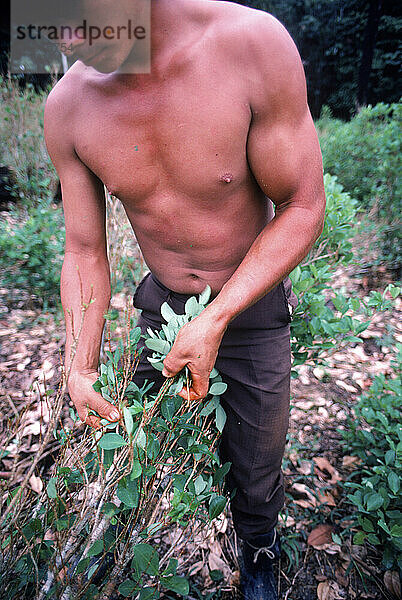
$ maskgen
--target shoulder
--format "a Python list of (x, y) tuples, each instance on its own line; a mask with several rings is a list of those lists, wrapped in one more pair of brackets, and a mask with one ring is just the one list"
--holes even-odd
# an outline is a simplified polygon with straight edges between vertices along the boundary
[(80, 105), (80, 101), (82, 97), (85, 78), (83, 71), (85, 67), (80, 63), (75, 63), (57, 83), (52, 89), (47, 98), (45, 106), (44, 117), (44, 131), (45, 139), (48, 151), (53, 161), (59, 162), (60, 158), (68, 159), (74, 156), (74, 132), (77, 115), (77, 110)]
[(269, 97), (283, 98), (286, 94), (292, 101), (292, 96), (301, 97), (306, 97), (304, 70), (300, 56), (295, 43), (286, 29), (276, 18), (267, 12), (246, 7), (229, 2), (212, 2), (217, 5), (215, 11), (214, 33), (217, 43), (225, 54), (227, 60), (232, 60), (241, 73), (249, 87), (251, 98), (258, 102)]
[(210, 4), (215, 5), (211, 11), (214, 15), (213, 24), (213, 32), (221, 42), (227, 45), (227, 49), (244, 56), (248, 55), (248, 60), (265, 60), (269, 58), (275, 62), (281, 59), (288, 62), (298, 63), (300, 58), (295, 44), (285, 27), (272, 15), (267, 12), (224, 1), (215, 1)]
[(69, 124), (70, 128), (73, 123), (73, 119), (81, 98), (83, 89), (85, 82), (85, 66), (81, 63), (77, 61), (56, 84), (48, 95), (45, 107), (45, 130), (54, 127), (59, 127), (64, 124)]

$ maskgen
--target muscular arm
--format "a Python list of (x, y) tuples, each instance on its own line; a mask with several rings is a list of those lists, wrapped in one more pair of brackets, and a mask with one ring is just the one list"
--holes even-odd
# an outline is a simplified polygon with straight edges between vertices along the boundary
[(216, 318), (226, 324), (241, 312), (253, 304), (283, 280), (306, 256), (321, 233), (324, 221), (325, 199), (321, 153), (317, 136), (307, 103), (305, 79), (303, 68), (297, 49), (285, 29), (275, 19), (265, 14), (257, 31), (263, 43), (256, 42), (252, 53), (260, 73), (251, 84), (250, 105), (252, 117), (247, 146), (247, 154), (250, 167), (261, 189), (275, 204), (275, 216), (257, 238), (237, 270), (224, 286), (210, 307)]
[(252, 117), (247, 146), (247, 155), (250, 168), (261, 189), (276, 204), (275, 216), (255, 240), (242, 262), (214, 300), (198, 318), (183, 328), (165, 362), (165, 375), (172, 375), (187, 364), (192, 372), (193, 384), (191, 391), (192, 398), (196, 399), (204, 396), (208, 389), (208, 375), (214, 364), (223, 334), (231, 320), (256, 302), (284, 279), (305, 257), (322, 231), (325, 209), (325, 198), (320, 148), (312, 119), (308, 108), (304, 72), (297, 49), (285, 29), (271, 16), (254, 11), (250, 28), (253, 34), (248, 40), (247, 55), (252, 63), (248, 68), (249, 101)]
[[(88, 407), (97, 411), (101, 416), (114, 420), (118, 420), (119, 414), (111, 415), (113, 407), (92, 389), (92, 385), (98, 376), (97, 371), (102, 333), (104, 325), (104, 315), (108, 308), (110, 299), (110, 277), (106, 246), (105, 215), (105, 197), (102, 183), (79, 159), (75, 152), (71, 134), (71, 123), (68, 109), (62, 95), (57, 89), (50, 94), (45, 111), (45, 137), (49, 153), (59, 175), (61, 182), (66, 232), (66, 242), (65, 253), (61, 276), (61, 298), (65, 317), (66, 329), (65, 364), (66, 372), (69, 376), (68, 382), (69, 392), (81, 420), (97, 427), (99, 419), (87, 416)], [(72, 354), (74, 339), (83, 323), (73, 361)], [(82, 303), (88, 303), (92, 297), (93, 301), (89, 306), (82, 321)]]

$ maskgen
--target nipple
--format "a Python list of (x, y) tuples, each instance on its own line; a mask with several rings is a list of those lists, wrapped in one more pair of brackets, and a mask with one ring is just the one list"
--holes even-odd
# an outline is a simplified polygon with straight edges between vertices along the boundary
[(225, 183), (230, 183), (233, 179), (233, 175), (230, 173), (225, 173), (220, 177), (220, 181), (224, 182)]

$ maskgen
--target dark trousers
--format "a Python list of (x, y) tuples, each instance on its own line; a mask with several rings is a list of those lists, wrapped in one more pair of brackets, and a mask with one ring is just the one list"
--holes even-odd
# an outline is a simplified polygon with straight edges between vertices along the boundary
[[(281, 465), (285, 446), (289, 412), (291, 355), (290, 350), (290, 328), (291, 314), (289, 308), (297, 306), (297, 299), (291, 289), (291, 279), (287, 278), (255, 304), (243, 312), (231, 322), (223, 337), (216, 362), (216, 367), (229, 388), (221, 398), (227, 417), (226, 425), (222, 434), (219, 451), (222, 461), (233, 463), (226, 480), (230, 490), (236, 489), (231, 505), (235, 529), (240, 538), (252, 541), (255, 535), (263, 534), (276, 525), (279, 513), (284, 501), (284, 489)], [(134, 296), (134, 306), (142, 311), (138, 323), (144, 333), (148, 327), (159, 330), (163, 321), (160, 312), (161, 303), (167, 302), (176, 313), (184, 314), (184, 305), (189, 296), (171, 291), (155, 278), (153, 274), (148, 273), (138, 286)], [(155, 370), (145, 358), (152, 352), (145, 349), (133, 380), (140, 386), (145, 379), (154, 380), (158, 387), (164, 380), (160, 372)]]

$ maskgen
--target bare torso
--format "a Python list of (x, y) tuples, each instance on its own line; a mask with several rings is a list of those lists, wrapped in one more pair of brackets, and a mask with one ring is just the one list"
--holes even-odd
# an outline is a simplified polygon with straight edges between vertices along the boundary
[(65, 85), (74, 85), (75, 102), (73, 128), (75, 150), (79, 158), (105, 185), (110, 192), (121, 200), (149, 268), (170, 289), (183, 293), (200, 293), (208, 282), (216, 294), (234, 272), (257, 236), (273, 216), (273, 206), (256, 183), (247, 161), (247, 140), (252, 116), (248, 100), (247, 79), (236, 63), (229, 59), (220, 43), (219, 28), (224, 20), (214, 1), (212, 10), (203, 2), (199, 2), (203, 15), (202, 24), (197, 24), (197, 18), (183, 25), (182, 39), (176, 40), (161, 74), (142, 75), (102, 74), (79, 62), (72, 67)]

